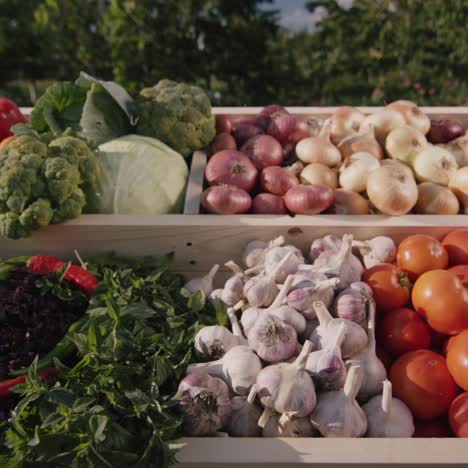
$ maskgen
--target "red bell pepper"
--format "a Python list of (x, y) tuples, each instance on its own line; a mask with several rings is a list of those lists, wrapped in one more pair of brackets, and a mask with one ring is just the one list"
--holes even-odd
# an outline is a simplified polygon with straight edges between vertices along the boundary
[(11, 128), (14, 125), (18, 123), (26, 123), (27, 120), (18, 107), (12, 100), (6, 98), (0, 97), (0, 141), (12, 135)]
[[(0, 382), (0, 399), (6, 398), (15, 394), (11, 389), (16, 386), (25, 382), (27, 377), (25, 374), (16, 378)], [(58, 377), (59, 373), (59, 370), (55, 368), (49, 368), (45, 369), (39, 369), (37, 372), (42, 382), (43, 381), (50, 377)]]

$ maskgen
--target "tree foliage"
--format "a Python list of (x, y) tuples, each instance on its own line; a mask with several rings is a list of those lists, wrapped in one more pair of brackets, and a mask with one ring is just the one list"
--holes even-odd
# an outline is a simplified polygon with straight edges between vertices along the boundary
[(468, 19), (468, 0), (355, 0), (346, 8), (337, 0), (303, 0), (311, 13), (323, 7), (327, 13), (312, 32), (291, 32), (279, 27), (279, 14), (271, 0), (244, 0), (236, 2), (229, 0), (0, 0), (0, 86), (10, 80), (74, 79), (81, 69), (106, 79), (115, 79), (134, 92), (163, 78), (190, 82), (206, 87), (216, 105), (261, 105), (276, 101), (291, 105), (330, 104), (379, 104), (399, 98), (413, 99), (423, 104), (461, 105), (468, 101), (468, 44), (466, 38)]

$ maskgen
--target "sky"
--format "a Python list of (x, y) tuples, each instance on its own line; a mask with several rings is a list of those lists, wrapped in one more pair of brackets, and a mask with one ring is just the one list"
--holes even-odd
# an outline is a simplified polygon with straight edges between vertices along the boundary
[[(275, 0), (273, 4), (264, 7), (270, 9), (279, 9), (281, 12), (281, 17), (280, 24), (286, 28), (295, 31), (304, 30), (313, 31), (315, 27), (316, 22), (320, 20), (327, 12), (323, 9), (319, 8), (312, 14), (305, 8), (306, 0)], [(353, 0), (340, 0), (340, 3), (344, 6), (349, 6)]]

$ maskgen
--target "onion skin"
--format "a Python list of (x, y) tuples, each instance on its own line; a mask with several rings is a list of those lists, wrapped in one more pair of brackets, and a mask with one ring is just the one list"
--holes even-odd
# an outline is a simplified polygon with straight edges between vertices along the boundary
[(281, 166), (284, 157), (283, 153), (283, 149), (281, 145), (276, 139), (269, 135), (258, 135), (248, 140), (242, 147), (240, 151), (245, 153), (259, 171), (270, 166)]
[(404, 126), (406, 122), (403, 116), (400, 112), (386, 108), (368, 116), (361, 122), (360, 133), (368, 131), (372, 127), (374, 127), (376, 138), (380, 144), (384, 145), (386, 136), (395, 128)]
[(252, 212), (255, 214), (269, 214), (276, 215), (287, 214), (287, 210), (284, 202), (282, 197), (268, 193), (260, 193), (253, 199), (252, 206)]
[(457, 197), (463, 207), (465, 214), (468, 214), (468, 166), (466, 166), (457, 170), (455, 174), (451, 177), (449, 183), (449, 187)]
[(399, 216), (410, 212), (416, 203), (418, 198), (418, 191), (415, 179), (405, 171), (395, 166), (382, 166), (370, 173), (368, 177), (367, 186), (367, 193), (372, 204), (381, 212), (388, 215)]
[(394, 110), (401, 113), (405, 120), (406, 124), (422, 133), (423, 135), (427, 134), (431, 126), (431, 122), (428, 116), (422, 112), (420, 108), (414, 103), (410, 101), (406, 100), (398, 100), (394, 102), (387, 105), (387, 109)]
[(222, 133), (218, 133), (213, 140), (210, 146), (210, 150), (212, 155), (223, 150), (237, 150), (237, 145), (235, 139), (230, 133), (224, 132)]
[(231, 133), (233, 129), (233, 126), (232, 121), (228, 116), (224, 115), (216, 115), (215, 119), (216, 131), (217, 134), (224, 133)]
[(381, 167), (396, 167), (401, 170), (405, 171), (410, 177), (414, 178), (414, 174), (411, 168), (402, 162), (398, 160), (389, 159), (385, 159), (381, 161)]
[(335, 202), (334, 203), (327, 212), (331, 214), (344, 215), (365, 215), (370, 213), (368, 201), (360, 194), (355, 192), (342, 189), (337, 189), (334, 193)]
[(247, 213), (250, 209), (252, 202), (250, 195), (245, 191), (236, 187), (222, 185), (210, 187), (202, 193), (201, 200), (201, 205), (207, 212), (217, 214), (240, 214)]
[(345, 160), (355, 153), (360, 152), (367, 152), (373, 155), (378, 160), (382, 160), (384, 157), (384, 152), (381, 146), (375, 137), (374, 130), (373, 128), (368, 130), (368, 132), (351, 136), (344, 139), (338, 144), (338, 149), (340, 150), (343, 160)]
[(271, 121), (271, 117), (269, 115), (263, 114), (259, 114), (255, 119), (255, 125), (260, 128), (263, 132), (266, 132)]
[(301, 140), (311, 136), (311, 132), (308, 123), (301, 117), (295, 117), (296, 121), (295, 129), (289, 136), (288, 141), (293, 144), (297, 144)]
[(290, 171), (282, 167), (274, 166), (263, 169), (260, 175), (260, 184), (263, 189), (264, 190), (275, 195), (284, 196), (291, 188), (300, 184), (300, 183), (296, 176)]
[(313, 163), (304, 167), (300, 174), (300, 179), (303, 184), (308, 185), (319, 185), (327, 187), (334, 189), (338, 187), (338, 183), (336, 171), (323, 164), (317, 163)]
[(424, 135), (416, 129), (407, 125), (393, 129), (387, 136), (385, 142), (385, 149), (390, 158), (402, 161), (406, 164), (410, 165), (414, 157), (428, 145), (427, 141)]
[(431, 121), (431, 124), (429, 132), (427, 136), (428, 141), (434, 144), (443, 143), (447, 143), (461, 136), (465, 135), (465, 130), (462, 124), (456, 121), (448, 120), (439, 120), (437, 121)]
[(277, 112), (283, 112), (288, 113), (288, 112), (283, 106), (275, 104), (272, 104), (265, 107), (260, 111), (260, 115), (264, 115), (271, 116), (271, 115), (276, 113)]
[(463, 135), (465, 136), (460, 137), (445, 144), (437, 144), (438, 147), (442, 147), (448, 151), (453, 154), (457, 162), (459, 168), (463, 167), (468, 166), (468, 135)]
[(296, 118), (290, 114), (284, 111), (279, 111), (274, 113), (270, 116), (271, 120), (269, 126), (268, 124), (267, 133), (279, 141), (283, 145), (288, 144), (289, 137), (296, 129)]
[(415, 213), (421, 214), (452, 215), (458, 214), (460, 206), (457, 198), (451, 190), (440, 185), (428, 182), (426, 182), (418, 185), (418, 200), (414, 208)]
[(213, 155), (209, 160), (205, 169), (205, 178), (210, 186), (224, 184), (234, 186), (246, 191), (250, 192), (256, 183), (258, 172), (253, 164), (245, 154), (238, 151), (230, 150), (223, 150)]
[(451, 153), (444, 149), (433, 145), (428, 145), (413, 158), (412, 165), (417, 182), (432, 182), (447, 186), (452, 175), (456, 173), (458, 167), (455, 156)]
[(289, 211), (296, 214), (314, 215), (323, 212), (333, 204), (334, 200), (334, 194), (333, 190), (327, 187), (315, 185), (300, 185), (289, 189), (284, 198), (285, 204)]
[(331, 141), (335, 144), (339, 144), (342, 140), (359, 132), (361, 122), (365, 119), (365, 115), (357, 109), (349, 106), (340, 106), (331, 117)]
[(242, 123), (236, 122), (232, 133), (236, 141), (238, 147), (241, 147), (246, 141), (255, 136), (264, 133), (259, 127), (251, 123)]

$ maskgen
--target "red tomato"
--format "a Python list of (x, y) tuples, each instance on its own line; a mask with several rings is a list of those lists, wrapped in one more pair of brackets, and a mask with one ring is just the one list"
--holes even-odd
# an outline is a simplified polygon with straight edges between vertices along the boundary
[(468, 327), (468, 289), (464, 287), (459, 279), (454, 273), (444, 270), (434, 270), (425, 273), (417, 280), (413, 288), (412, 295), (412, 299), (413, 305), (416, 311), (426, 318), (430, 326), (437, 332), (449, 335), (453, 335), (457, 334)]
[(448, 265), (448, 255), (446, 250), (438, 240), (430, 236), (424, 235), (414, 235), (408, 237), (402, 241), (398, 248), (396, 257), (397, 265), (401, 270), (407, 273), (411, 281), (415, 281), (419, 276), (427, 271), (438, 269), (445, 269)]
[(421, 349), (429, 349), (431, 342), (431, 335), (429, 326), (423, 320), (415, 311), (408, 308), (399, 308), (386, 313), (381, 322), (379, 328), (379, 342), (386, 350), (394, 355), (400, 355), (410, 351)]
[(449, 264), (452, 266), (462, 264), (468, 264), (468, 228), (465, 228), (452, 231), (446, 235), (442, 242), (442, 244), (448, 252), (449, 260)]
[(434, 419), (446, 413), (458, 390), (457, 386), (447, 368), (445, 359), (437, 353), (427, 350), (420, 350), (407, 353), (399, 357), (392, 366), (390, 372), (390, 379), (392, 383), (394, 396), (405, 402), (417, 419), (426, 420)]
[(459, 395), (452, 403), (449, 410), (449, 417), (450, 425), (453, 431), (457, 437), (468, 438), (468, 392)]
[(375, 301), (379, 310), (386, 311), (402, 307), (408, 303), (410, 295), (410, 289), (411, 285), (406, 274), (402, 272), (395, 266), (391, 264), (380, 264), (368, 269), (363, 276), (363, 280), (371, 287)]
[(451, 338), (447, 348), (447, 365), (450, 372), (457, 384), (466, 391), (468, 391), (468, 328), (456, 336)]
[(448, 422), (443, 418), (426, 421), (416, 420), (414, 421), (415, 427), (415, 431), (412, 437), (423, 438), (431, 438), (435, 437), (440, 438), (450, 437), (452, 434)]
[(451, 268), (448, 271), (455, 273), (465, 287), (466, 288), (468, 288), (468, 264), (464, 265), (458, 265)]
[(431, 328), (429, 327), (431, 334), (431, 344), (430, 349), (441, 354), (443, 354), (443, 350), (448, 338), (446, 334), (442, 334), (437, 332)]

